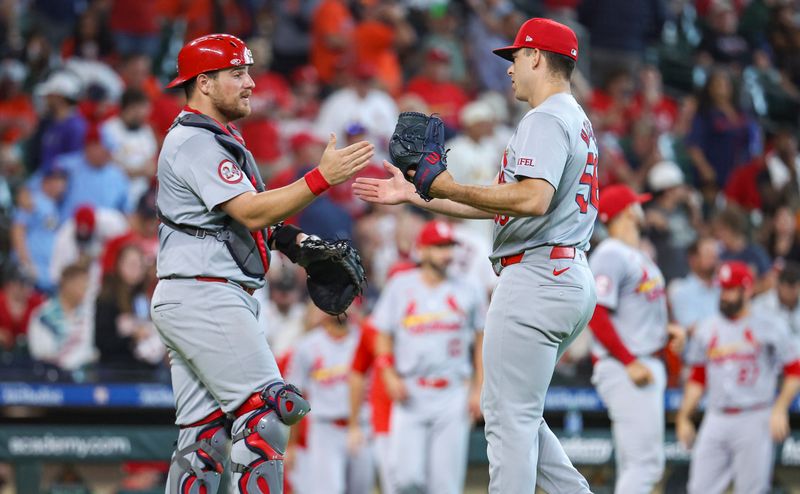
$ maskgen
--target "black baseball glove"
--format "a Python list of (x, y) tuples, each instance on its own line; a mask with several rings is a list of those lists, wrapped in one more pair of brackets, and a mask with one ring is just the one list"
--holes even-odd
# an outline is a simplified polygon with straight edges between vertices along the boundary
[[(392, 163), (402, 171), (405, 178), (415, 186), (417, 193), (425, 200), (429, 202), (432, 198), (429, 193), (431, 185), (436, 177), (447, 170), (446, 157), (446, 152), (444, 148), (444, 124), (440, 118), (416, 112), (404, 112), (399, 115), (396, 127), (389, 144), (389, 151)], [(408, 173), (412, 170), (416, 172), (412, 178)]]
[(362, 294), (366, 279), (359, 252), (346, 241), (327, 242), (315, 236), (310, 236), (300, 243), (297, 264), (305, 268), (307, 275), (307, 286), (310, 297), (316, 306), (328, 314), (337, 316), (344, 313), (356, 297)]

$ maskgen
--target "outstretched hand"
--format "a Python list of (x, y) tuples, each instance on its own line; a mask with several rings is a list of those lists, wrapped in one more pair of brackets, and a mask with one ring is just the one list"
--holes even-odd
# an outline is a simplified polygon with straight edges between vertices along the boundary
[(387, 179), (381, 179), (362, 177), (356, 179), (352, 187), (354, 194), (359, 198), (367, 202), (379, 204), (392, 205), (411, 202), (416, 193), (414, 186), (403, 177), (402, 171), (385, 160), (382, 165), (392, 176)]
[(374, 154), (374, 146), (366, 141), (361, 141), (350, 145), (341, 149), (336, 149), (336, 138), (335, 134), (331, 133), (328, 143), (320, 161), (319, 169), (323, 176), (330, 185), (336, 185), (346, 181), (368, 165), (370, 160)]

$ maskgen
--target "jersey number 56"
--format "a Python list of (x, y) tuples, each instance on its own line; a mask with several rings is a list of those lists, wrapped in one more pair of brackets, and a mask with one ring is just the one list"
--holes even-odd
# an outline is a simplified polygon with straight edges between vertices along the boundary
[(590, 205), (596, 209), (599, 207), (599, 192), (598, 169), (598, 156), (590, 151), (587, 156), (587, 161), (582, 175), (580, 179), (580, 184), (589, 185), (589, 189), (588, 198), (581, 193), (576, 194), (575, 200), (579, 207), (580, 213), (586, 214)]

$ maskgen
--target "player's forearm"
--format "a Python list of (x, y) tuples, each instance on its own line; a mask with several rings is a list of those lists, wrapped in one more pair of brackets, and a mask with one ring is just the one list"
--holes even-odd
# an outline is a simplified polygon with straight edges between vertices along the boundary
[(283, 221), (299, 212), (315, 200), (317, 196), (311, 190), (305, 179), (301, 178), (290, 185), (257, 193), (255, 192), (244, 193), (229, 200), (221, 205), (223, 211), (252, 231), (257, 231)]
[(364, 400), (365, 388), (365, 376), (362, 374), (351, 370), (349, 377), (349, 402), (350, 406), (349, 421), (349, 425), (357, 425), (359, 422), (359, 418), (362, 404)]
[(423, 200), (420, 196), (415, 193), (410, 199), (409, 203), (432, 212), (463, 219), (493, 219), (495, 213), (483, 210), (476, 207), (460, 203), (447, 199), (434, 199), (428, 202)]
[(685, 385), (682, 400), (677, 415), (680, 418), (689, 418), (695, 411), (704, 393), (704, 386), (694, 381), (689, 380)]
[(443, 195), (455, 202), (468, 205), (481, 210), (496, 214), (520, 217), (540, 216), (546, 213), (549, 206), (552, 194), (548, 198), (543, 194), (532, 193), (532, 188), (521, 182), (484, 186), (466, 185), (453, 182), (448, 186)]
[(774, 408), (779, 410), (788, 411), (791, 404), (794, 399), (800, 391), (800, 377), (794, 376), (786, 376), (781, 387), (780, 392), (774, 404)]

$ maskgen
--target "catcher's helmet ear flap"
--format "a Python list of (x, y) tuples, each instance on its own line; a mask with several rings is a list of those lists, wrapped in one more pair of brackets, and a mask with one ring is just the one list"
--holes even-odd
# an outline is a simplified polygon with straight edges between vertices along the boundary
[(181, 86), (201, 73), (248, 65), (253, 65), (252, 53), (242, 40), (235, 36), (228, 34), (210, 34), (198, 38), (190, 42), (181, 49), (177, 58), (177, 75), (166, 87), (172, 88)]

